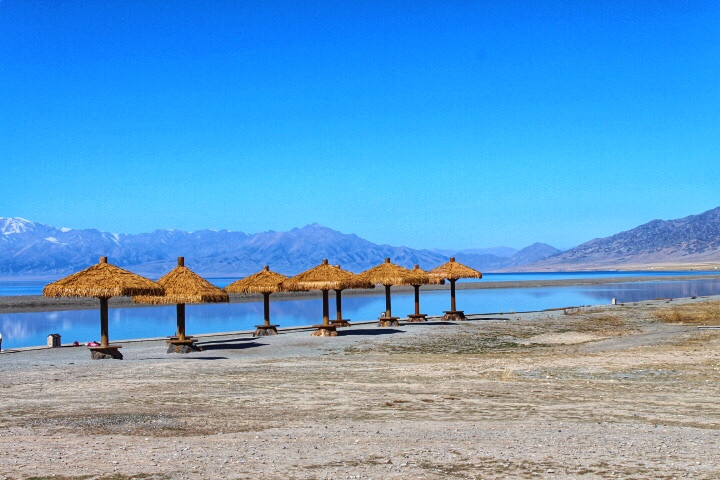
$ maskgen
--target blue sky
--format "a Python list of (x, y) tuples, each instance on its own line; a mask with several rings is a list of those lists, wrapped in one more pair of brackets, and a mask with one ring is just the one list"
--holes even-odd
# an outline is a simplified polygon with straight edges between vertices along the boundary
[(720, 206), (720, 2), (628, 1), (285, 2), (25, 1), (1, 0), (0, 11), (0, 216), (19, 216), (51, 225), (129, 233), (151, 231), (157, 228), (239, 230), (252, 233), (318, 223), (380, 243), (426, 248), (522, 247), (538, 240), (565, 248), (655, 219), (680, 217)]

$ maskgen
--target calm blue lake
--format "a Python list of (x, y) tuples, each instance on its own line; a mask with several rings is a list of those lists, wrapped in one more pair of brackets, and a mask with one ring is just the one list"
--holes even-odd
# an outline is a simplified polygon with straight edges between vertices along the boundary
[[(720, 293), (720, 276), (716, 279), (663, 281), (661, 273), (657, 281), (585, 286), (492, 289), (482, 290), (457, 290), (458, 308), (470, 313), (514, 312), (610, 303), (613, 297), (622, 303), (658, 298), (674, 298), (711, 295)], [(94, 310), (0, 314), (0, 332), (3, 336), (3, 349), (46, 344), (47, 334), (60, 333), (64, 344), (77, 340), (82, 343), (99, 339), (99, 312)], [(262, 322), (263, 305), (260, 297), (259, 302), (207, 305), (187, 305), (187, 333), (194, 334), (247, 330)], [(166, 336), (175, 333), (175, 306), (163, 307), (110, 309), (109, 330), (111, 341)], [(320, 299), (270, 301), (272, 322), (284, 326), (297, 326), (321, 322), (322, 303)], [(376, 296), (343, 297), (343, 316), (354, 321), (376, 319), (385, 308), (383, 291), (378, 289)], [(421, 290), (421, 311), (436, 316), (449, 308), (449, 291), (425, 291)], [(393, 315), (404, 316), (413, 312), (413, 293), (393, 293)], [(331, 294), (331, 317), (334, 312), (334, 298)], [(494, 280), (489, 273), (485, 278)], [(558, 274), (549, 278), (562, 278)]]
[[(720, 271), (715, 270), (711, 271), (637, 271), (629, 272), (607, 271), (577, 272), (538, 272), (516, 273), (484, 273), (482, 281), (492, 282), (515, 281), (551, 280), (581, 279), (586, 278), (615, 278), (645, 276), (651, 276), (659, 278), (673, 276), (690, 276), (708, 274), (715, 274), (720, 276)], [(42, 288), (50, 281), (16, 281), (0, 280), (0, 296), (35, 295), (42, 295)], [(222, 288), (241, 277), (225, 277), (223, 278), (207, 278), (210, 282)], [(478, 281), (474, 279), (462, 279), (458, 283)]]

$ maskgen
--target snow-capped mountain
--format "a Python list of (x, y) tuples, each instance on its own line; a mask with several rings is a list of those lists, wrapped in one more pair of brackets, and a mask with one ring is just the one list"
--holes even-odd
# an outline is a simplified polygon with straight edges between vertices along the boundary
[(192, 232), (173, 230), (163, 230), (133, 235), (109, 233), (92, 229), (80, 230), (54, 227), (19, 218), (0, 218), (0, 277), (36, 277), (51, 278), (63, 276), (96, 263), (99, 256), (108, 256), (111, 263), (155, 278), (173, 268), (179, 255), (186, 256), (186, 265), (205, 276), (243, 276), (259, 270), (268, 263), (274, 270), (290, 275), (297, 273), (318, 264), (324, 258), (349, 270), (358, 272), (376, 265), (385, 257), (391, 257), (395, 262), (411, 267), (417, 263), (429, 269), (446, 261), (447, 257), (429, 251), (375, 244), (351, 234), (346, 234), (315, 224), (285, 232), (270, 231), (251, 235), (242, 232), (203, 230)]

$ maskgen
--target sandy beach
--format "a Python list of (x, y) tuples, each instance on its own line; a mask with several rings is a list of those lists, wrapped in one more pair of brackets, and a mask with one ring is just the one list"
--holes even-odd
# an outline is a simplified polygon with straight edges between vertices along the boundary
[(124, 361), (92, 361), (85, 347), (35, 350), (0, 354), (0, 478), (125, 479), (193, 479), (208, 478), (255, 479), (633, 478), (637, 479), (716, 478), (720, 462), (720, 383), (720, 330), (699, 327), (720, 324), (720, 296), (518, 314), (475, 316), (463, 323), (432, 322), (382, 329), (366, 324), (343, 329), (339, 338), (316, 338), (303, 330), (255, 340), (248, 334), (201, 338), (204, 351), (185, 355), (166, 354), (163, 341), (130, 342), (123, 345)]

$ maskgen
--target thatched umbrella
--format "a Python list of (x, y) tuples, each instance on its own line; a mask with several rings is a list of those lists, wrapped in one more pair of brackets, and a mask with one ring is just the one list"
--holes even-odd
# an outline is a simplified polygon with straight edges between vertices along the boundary
[(426, 284), (444, 284), (445, 280), (443, 279), (431, 278), (426, 271), (419, 268), (419, 265), (415, 264), (412, 272), (418, 276), (418, 280), (410, 284), (414, 287), (414, 300), (415, 310), (414, 314), (408, 314), (408, 322), (421, 322), (426, 320), (426, 314), (420, 313), (419, 292), (420, 286)]
[(133, 302), (160, 305), (176, 304), (177, 317), (177, 337), (171, 337), (168, 341), (169, 348), (167, 353), (187, 353), (191, 350), (199, 350), (193, 344), (198, 340), (186, 336), (185, 327), (185, 304), (218, 303), (224, 303), (230, 301), (227, 293), (204, 279), (188, 268), (184, 266), (184, 257), (178, 257), (178, 266), (160, 278), (157, 282), (164, 290), (164, 295), (133, 295)]
[(269, 296), (273, 293), (283, 291), (281, 284), (289, 278), (286, 276), (269, 270), (269, 266), (265, 265), (264, 269), (243, 279), (234, 282), (226, 286), (225, 291), (232, 293), (262, 293), (264, 298), (264, 325), (256, 325), (256, 330), (253, 336), (261, 336), (277, 334), (277, 325), (270, 325), (270, 319)]
[(98, 297), (100, 302), (101, 344), (97, 347), (90, 347), (93, 359), (106, 358), (122, 359), (123, 355), (119, 351), (120, 345), (110, 345), (108, 337), (108, 298), (116, 296), (130, 296), (140, 294), (163, 294), (163, 288), (153, 281), (113, 265), (107, 263), (107, 257), (101, 257), (98, 264), (47, 285), (43, 289), (43, 295), (50, 297)]
[(311, 269), (297, 275), (282, 283), (282, 287), (290, 291), (298, 291), (321, 290), (323, 294), (323, 324), (312, 326), (318, 330), (312, 334), (315, 336), (337, 336), (336, 326), (329, 323), (329, 307), (328, 294), (329, 290), (340, 290), (348, 288), (373, 288), (374, 285), (361, 279), (356, 275), (340, 268), (329, 264), (327, 259), (324, 259), (321, 264)]
[(465, 320), (464, 311), (456, 311), (455, 288), (455, 283), (458, 279), (465, 278), (482, 278), (482, 273), (455, 261), (455, 257), (451, 257), (448, 262), (428, 272), (430, 277), (437, 280), (442, 279), (446, 279), (450, 281), (451, 285), (451, 310), (445, 311), (444, 320)]
[(390, 258), (386, 258), (384, 262), (359, 274), (359, 277), (374, 284), (382, 284), (385, 288), (386, 306), (386, 310), (383, 316), (379, 318), (379, 326), (395, 326), (399, 325), (399, 317), (393, 317), (391, 309), (391, 299), (390, 290), (392, 285), (410, 285), (423, 282), (427, 277), (427, 275), (421, 275), (399, 265), (390, 262)]

